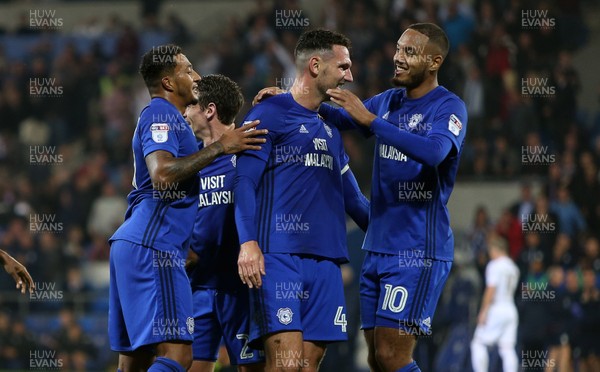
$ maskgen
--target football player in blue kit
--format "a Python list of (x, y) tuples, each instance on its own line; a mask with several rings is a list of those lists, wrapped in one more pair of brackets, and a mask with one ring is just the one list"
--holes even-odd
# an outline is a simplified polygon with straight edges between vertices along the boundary
[[(240, 372), (260, 371), (264, 369), (264, 352), (248, 348), (249, 322), (249, 304), (248, 287), (242, 283), (238, 274), (237, 262), (239, 251), (239, 241), (234, 219), (233, 188), (236, 165), (236, 154), (218, 157), (209, 165), (200, 171), (199, 178), (200, 193), (198, 199), (198, 210), (190, 247), (196, 254), (193, 265), (189, 273), (194, 303), (194, 318), (195, 322), (193, 348), (193, 362), (190, 372), (212, 372), (217, 359), (222, 337), (232, 364), (237, 365)], [(234, 119), (244, 103), (242, 92), (238, 85), (230, 79), (222, 75), (205, 75), (198, 83), (199, 96), (198, 103), (187, 107), (184, 116), (202, 143), (202, 147), (209, 146), (221, 137), (223, 132), (235, 130)]]
[[(200, 77), (177, 45), (162, 45), (154, 47), (142, 57), (140, 71), (151, 97), (150, 103), (141, 112), (132, 140), (134, 163), (133, 189), (128, 196), (128, 206), (124, 222), (111, 238), (110, 265), (109, 334), (111, 348), (119, 353), (118, 371), (185, 371), (192, 363), (191, 343), (194, 323), (193, 319), (191, 290), (184, 266), (197, 209), (198, 193), (197, 173), (219, 156), (249, 149), (258, 150), (265, 140), (255, 135), (266, 135), (266, 131), (233, 130), (226, 133), (217, 141), (199, 151), (196, 139), (189, 125), (182, 116), (187, 106), (198, 101), (197, 85)], [(250, 129), (259, 124), (251, 123)]]
[(326, 90), (352, 81), (348, 39), (341, 34), (325, 30), (310, 30), (301, 35), (295, 49), (297, 76), (290, 92), (267, 99), (248, 113), (245, 121), (260, 119), (259, 127), (268, 129), (267, 141), (259, 151), (247, 151), (238, 156), (234, 190), (236, 222), (240, 240), (239, 275), (250, 288), (251, 310), (250, 346), (261, 344), (265, 349), (266, 371), (286, 369), (316, 371), (324, 354), (327, 343), (346, 340), (345, 304), (340, 264), (348, 261), (345, 224), (345, 210), (363, 230), (368, 223), (368, 202), (359, 190), (355, 179), (349, 168), (341, 137), (337, 129), (324, 123), (317, 111), (321, 103), (327, 99)]
[(361, 274), (361, 320), (369, 350), (369, 365), (373, 371), (420, 371), (412, 356), (417, 336), (431, 334), (431, 323), (437, 303), (449, 273), (453, 257), (454, 242), (447, 207), (447, 203), (453, 188), (467, 128), (467, 117), (465, 105), (461, 99), (438, 84), (437, 75), (449, 48), (447, 36), (441, 28), (431, 23), (422, 23), (409, 26), (398, 40), (394, 63), (395, 69), (392, 83), (399, 88), (390, 89), (363, 102), (348, 90), (332, 89), (327, 91), (333, 102), (339, 104), (343, 110), (322, 104), (319, 112), (327, 122), (341, 128), (358, 125), (363, 131), (376, 136), (376, 145), (371, 198), (370, 221), (363, 247), (367, 251)]

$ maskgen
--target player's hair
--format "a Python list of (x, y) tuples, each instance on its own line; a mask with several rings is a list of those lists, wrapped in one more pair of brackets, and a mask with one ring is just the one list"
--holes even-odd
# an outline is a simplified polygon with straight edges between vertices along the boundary
[(494, 249), (500, 252), (502, 252), (506, 254), (509, 252), (509, 248), (506, 239), (498, 235), (494, 234), (488, 239), (488, 246), (490, 249)]
[(408, 28), (416, 31), (430, 38), (428, 42), (433, 44), (439, 48), (442, 54), (442, 56), (445, 60), (449, 50), (449, 41), (447, 36), (443, 29), (435, 24), (431, 23), (417, 23), (409, 26)]
[(140, 64), (139, 71), (143, 78), (148, 89), (154, 89), (158, 87), (162, 78), (166, 75), (172, 74), (177, 64), (176, 57), (177, 55), (182, 53), (181, 47), (173, 44), (165, 44), (167, 45), (154, 46), (147, 52), (143, 56)]
[(312, 56), (317, 54), (325, 58), (332, 54), (333, 45), (338, 45), (346, 47), (350, 52), (351, 46), (351, 41), (344, 35), (337, 32), (324, 29), (316, 29), (305, 31), (299, 38), (295, 48), (294, 54), (298, 68)]
[(199, 105), (204, 110), (211, 102), (215, 104), (217, 111), (217, 116), (223, 124), (229, 124), (234, 122), (236, 116), (244, 103), (244, 99), (240, 87), (232, 80), (224, 75), (216, 74), (204, 75), (198, 84), (199, 94)]

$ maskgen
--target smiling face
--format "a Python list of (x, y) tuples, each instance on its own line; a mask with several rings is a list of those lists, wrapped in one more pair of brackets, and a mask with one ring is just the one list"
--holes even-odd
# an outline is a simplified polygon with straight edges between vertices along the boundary
[(409, 89), (417, 87), (424, 81), (427, 70), (426, 59), (424, 55), (428, 40), (428, 37), (412, 29), (408, 29), (401, 36), (397, 43), (396, 52), (394, 56), (394, 74), (393, 83), (397, 86), (403, 86)]
[(428, 42), (430, 38), (419, 32), (412, 29), (407, 29), (402, 35), (398, 41), (395, 55), (394, 56), (394, 76), (392, 81), (395, 86), (400, 86), (405, 87), (409, 90), (416, 88), (423, 84), (428, 77), (432, 66), (436, 60), (433, 47)]
[(350, 69), (352, 64), (348, 50), (345, 46), (337, 45), (333, 45), (331, 55), (323, 56), (321, 60), (323, 65), (323, 69), (318, 76), (317, 87), (320, 93), (325, 96), (327, 89), (332, 89), (343, 85), (347, 82), (353, 82), (353, 77)]
[(198, 82), (201, 78), (199, 74), (193, 69), (192, 65), (184, 54), (176, 54), (175, 59), (177, 64), (172, 75), (172, 85), (175, 94), (180, 97), (184, 106), (192, 105), (198, 103), (199, 92), (198, 89)]

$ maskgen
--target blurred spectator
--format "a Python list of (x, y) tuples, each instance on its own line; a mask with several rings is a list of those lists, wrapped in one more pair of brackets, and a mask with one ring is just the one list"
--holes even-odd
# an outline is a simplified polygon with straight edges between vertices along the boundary
[(572, 267), (575, 265), (577, 252), (574, 251), (573, 247), (575, 243), (567, 234), (562, 233), (558, 235), (552, 250), (552, 264), (560, 265), (564, 267)]
[(502, 136), (496, 136), (494, 143), (494, 148), (492, 152), (491, 165), (493, 175), (505, 179), (513, 178), (517, 171), (520, 163), (518, 157), (509, 147), (506, 137)]
[(441, 8), (440, 13), (441, 13), (440, 18), (442, 21), (442, 26), (447, 34), (450, 44), (450, 52), (454, 52), (462, 45), (469, 44), (471, 41), (471, 36), (475, 27), (475, 23), (471, 17), (472, 15), (467, 13), (470, 9), (458, 0), (450, 0), (445, 7)]
[(573, 317), (569, 309), (570, 303), (569, 299), (565, 296), (565, 273), (562, 267), (556, 265), (548, 268), (548, 292), (551, 297), (547, 303), (547, 311), (550, 320), (545, 327), (545, 333), (548, 346), (548, 353), (547, 362), (553, 362), (554, 366), (560, 371), (568, 371), (571, 361), (571, 347), (569, 339), (569, 329), (573, 324)]
[(596, 273), (600, 273), (600, 243), (597, 237), (592, 235), (590, 235), (585, 238), (583, 246), (583, 254), (580, 260), (580, 267), (590, 268), (596, 272)]
[(114, 232), (118, 226), (122, 223), (127, 207), (126, 201), (122, 195), (117, 194), (115, 186), (110, 182), (105, 182), (102, 188), (102, 194), (93, 202), (89, 216), (87, 225), (88, 233), (92, 235), (101, 237), (107, 240)]
[(533, 230), (538, 232), (540, 235), (540, 244), (545, 255), (549, 259), (551, 256), (551, 248), (554, 244), (558, 233), (559, 233), (560, 229), (558, 218), (556, 214), (550, 210), (550, 205), (547, 197), (543, 195), (539, 195), (535, 201), (535, 208), (533, 212), (533, 216), (528, 219), (536, 221), (533, 225)]
[(487, 249), (487, 239), (489, 234), (494, 230), (486, 207), (482, 205), (479, 205), (476, 210), (472, 228), (469, 234), (470, 248), (473, 253), (475, 260), (475, 264), (481, 275), (483, 275), (488, 260)]
[(532, 192), (532, 187), (529, 182), (525, 182), (521, 184), (520, 195), (520, 199), (513, 204), (510, 209), (511, 213), (516, 217), (522, 222), (526, 221), (529, 215), (533, 213), (535, 208), (533, 195)]
[(582, 360), (581, 363), (581, 371), (588, 372), (596, 371), (600, 370), (600, 347), (597, 336), (600, 331), (600, 291), (598, 287), (596, 278), (598, 274), (589, 268), (583, 270), (583, 287), (581, 296), (582, 318), (580, 324), (580, 337), (578, 341), (578, 346), (580, 350)]
[(557, 200), (552, 202), (550, 207), (552, 212), (556, 214), (558, 219), (560, 233), (566, 234), (569, 238), (574, 239), (586, 229), (586, 223), (582, 214), (575, 204), (571, 199), (569, 189), (565, 186), (558, 189)]
[(521, 220), (513, 215), (508, 208), (504, 209), (495, 227), (495, 232), (503, 238), (507, 240), (509, 247), (509, 255), (514, 261), (519, 256), (523, 246), (523, 236)]

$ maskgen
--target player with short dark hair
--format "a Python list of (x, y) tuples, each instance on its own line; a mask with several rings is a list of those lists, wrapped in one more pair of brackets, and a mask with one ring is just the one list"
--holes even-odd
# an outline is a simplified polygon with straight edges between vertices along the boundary
[(283, 370), (317, 370), (328, 342), (347, 340), (344, 296), (340, 264), (348, 261), (345, 224), (345, 209), (363, 229), (368, 223), (368, 202), (361, 193), (349, 168), (341, 137), (337, 129), (326, 125), (316, 111), (327, 98), (326, 90), (352, 81), (349, 39), (341, 34), (325, 30), (310, 30), (299, 38), (295, 51), (297, 76), (290, 92), (269, 99), (249, 112), (245, 120), (261, 119), (260, 128), (268, 128), (267, 142), (260, 151), (246, 151), (238, 157), (234, 192), (236, 219), (240, 240), (239, 273), (243, 282), (250, 286), (251, 316), (250, 345), (263, 343), (265, 349), (266, 371)]
[(449, 223), (447, 204), (453, 187), (466, 132), (467, 120), (466, 108), (461, 99), (438, 84), (437, 74), (448, 52), (448, 39), (440, 27), (429, 22), (410, 25), (398, 40), (394, 63), (395, 69), (392, 81), (397, 88), (388, 90), (363, 102), (348, 90), (332, 89), (327, 91), (332, 101), (343, 107), (341, 110), (323, 104), (319, 111), (327, 121), (341, 128), (359, 126), (368, 135), (376, 135), (376, 147), (371, 198), (370, 221), (363, 247), (367, 251), (361, 275), (361, 319), (369, 350), (369, 365), (373, 371), (420, 371), (412, 356), (418, 335), (430, 335), (433, 314), (453, 261), (453, 235)]
[[(259, 149), (264, 139), (254, 137), (267, 132), (236, 130), (225, 133), (214, 143), (199, 151), (194, 134), (182, 115), (187, 106), (198, 102), (197, 85), (200, 77), (177, 45), (163, 45), (154, 47), (143, 56), (140, 71), (151, 97), (150, 103), (141, 112), (132, 140), (134, 163), (133, 189), (128, 196), (128, 206), (124, 222), (111, 238), (110, 265), (109, 336), (112, 349), (119, 352), (119, 370), (125, 372), (142, 370), (157, 371), (185, 371), (192, 363), (191, 345), (193, 329), (193, 318), (191, 290), (184, 266), (197, 208), (198, 187), (197, 180), (198, 171), (223, 154), (230, 154), (249, 149)], [(252, 123), (251, 129), (259, 123)]]
[[(249, 302), (248, 289), (240, 280), (237, 268), (237, 260), (239, 252), (239, 241), (234, 219), (233, 188), (236, 165), (236, 154), (218, 157), (200, 172), (198, 209), (190, 246), (195, 255), (195, 263), (189, 271), (190, 280), (194, 302), (194, 317), (195, 323), (191, 372), (213, 372), (222, 338), (227, 349), (232, 365), (238, 365), (239, 372), (262, 371), (264, 367), (263, 352), (248, 347), (249, 323)], [(209, 146), (222, 136), (223, 132), (235, 130), (235, 117), (245, 102), (241, 90), (235, 82), (223, 75), (206, 75), (198, 82), (199, 99), (197, 104), (188, 106), (184, 115), (192, 127), (196, 135), (202, 142), (201, 147)]]

